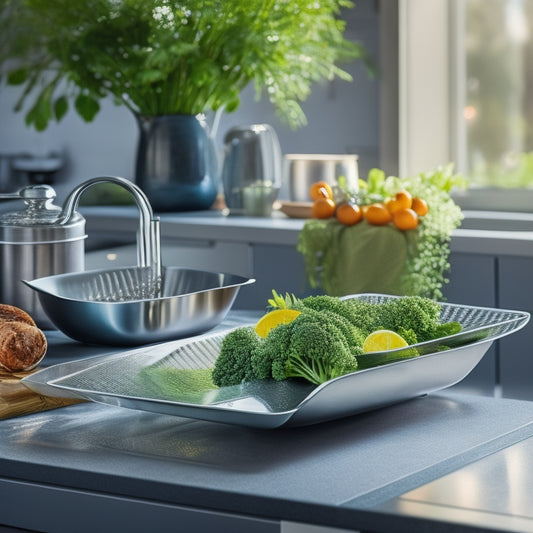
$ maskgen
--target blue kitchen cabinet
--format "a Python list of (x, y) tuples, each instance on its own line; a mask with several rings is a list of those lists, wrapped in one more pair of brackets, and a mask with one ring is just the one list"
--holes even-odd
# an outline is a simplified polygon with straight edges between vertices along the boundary
[[(500, 380), (502, 395), (506, 397), (533, 400), (533, 324), (531, 320), (522, 330), (501, 340), (500, 345)], [(503, 256), (498, 259), (498, 281), (499, 307), (526, 311), (533, 314), (533, 258)]]
[[(450, 254), (450, 263), (449, 282), (443, 288), (444, 298), (448, 303), (471, 305), (487, 307), (495, 307), (497, 303), (496, 282), (497, 261), (495, 257), (475, 254), (454, 253)], [(456, 388), (470, 390), (474, 392), (493, 396), (497, 380), (499, 348), (498, 342), (495, 342), (480, 362), (474, 369)]]

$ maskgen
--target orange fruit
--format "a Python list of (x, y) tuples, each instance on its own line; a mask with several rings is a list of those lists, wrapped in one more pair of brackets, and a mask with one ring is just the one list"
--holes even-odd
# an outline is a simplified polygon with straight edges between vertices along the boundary
[(318, 181), (311, 185), (309, 193), (312, 200), (316, 200), (320, 198), (333, 198), (333, 191), (331, 187), (327, 182), (323, 181)]
[(412, 196), (408, 191), (404, 190), (402, 190), (396, 194), (394, 198), (398, 204), (399, 208), (410, 209), (412, 204)]
[(400, 209), (394, 213), (393, 218), (393, 222), (396, 227), (401, 230), (404, 231), (415, 229), (418, 225), (418, 216), (414, 210), (410, 209)]
[(375, 203), (368, 206), (365, 213), (365, 218), (369, 224), (376, 225), (383, 225), (387, 224), (392, 220), (392, 216), (384, 204), (380, 203)]
[(423, 216), (427, 214), (429, 209), (426, 201), (420, 198), (416, 197), (412, 199), (412, 204), (411, 209), (419, 216)]
[(392, 214), (396, 211), (401, 208), (401, 206), (399, 202), (394, 198), (388, 200), (385, 204), (386, 207), (391, 214)]
[(346, 202), (339, 205), (336, 210), (336, 217), (339, 222), (345, 225), (350, 226), (356, 224), (361, 221), (363, 217), (363, 213), (361, 209), (358, 205), (352, 203)]
[(332, 217), (335, 213), (336, 206), (333, 200), (329, 198), (322, 197), (315, 200), (312, 206), (312, 213), (315, 218), (324, 219)]

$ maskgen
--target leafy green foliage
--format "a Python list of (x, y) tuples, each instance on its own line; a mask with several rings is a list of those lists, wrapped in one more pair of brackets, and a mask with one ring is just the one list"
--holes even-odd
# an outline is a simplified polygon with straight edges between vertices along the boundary
[[(251, 327), (238, 328), (229, 333), (223, 340), (221, 351), (213, 370), (213, 380), (216, 385), (235, 385), (245, 381), (269, 379), (279, 381), (289, 378), (301, 378), (316, 385), (356, 370), (390, 362), (388, 355), (367, 357), (362, 348), (366, 335), (380, 329), (390, 329), (402, 335), (410, 345), (459, 332), (462, 326), (456, 322), (440, 324), (441, 305), (431, 299), (415, 296), (398, 298), (379, 304), (356, 299), (342, 300), (336, 297), (321, 295), (307, 297), (300, 300), (291, 298), (291, 305), (302, 311), (292, 322), (278, 325), (269, 332), (265, 339), (259, 338)], [(412, 347), (394, 355), (398, 358), (417, 356), (418, 352)], [(273, 290), (274, 297), (280, 296)]]
[[(448, 281), (446, 276), (449, 269), (449, 245), (452, 233), (460, 224), (463, 218), (462, 212), (449, 193), (456, 187), (465, 187), (466, 183), (462, 176), (454, 173), (453, 165), (449, 164), (408, 178), (387, 177), (381, 169), (372, 169), (369, 173), (367, 180), (360, 180), (360, 191), (349, 191), (345, 180), (340, 180), (336, 196), (356, 198), (357, 203), (364, 205), (391, 197), (401, 190), (407, 190), (415, 197), (422, 198), (428, 203), (429, 212), (421, 218), (417, 229), (404, 234), (407, 253), (406, 271), (402, 278), (397, 294), (408, 295), (417, 295), (439, 300), (443, 298), (442, 287)], [(310, 284), (313, 288), (325, 285), (324, 277), (330, 275), (333, 270), (344, 268), (336, 253), (326, 253), (336, 242), (334, 236), (340, 224), (334, 219), (324, 221), (311, 219), (307, 221), (298, 244), (298, 249), (303, 255)], [(367, 261), (376, 253), (374, 243), (361, 252), (361, 261)], [(341, 230), (353, 232), (355, 239), (367, 222), (363, 222), (358, 225)], [(388, 226), (377, 231), (391, 231)], [(369, 288), (369, 292), (379, 292)]]
[[(348, 81), (352, 78), (336, 64), (357, 58), (371, 64), (363, 46), (343, 38), (345, 24), (339, 18), (340, 9), (352, 7), (348, 0), (323, 0), (319, 2), (304, 0), (194, 0), (185, 3), (169, 0), (1, 0), (0, 25), (0, 77), (6, 75), (7, 83), (24, 86), (17, 110), (32, 94), (34, 102), (27, 114), (27, 123), (43, 130), (53, 118), (60, 119), (65, 112), (64, 97), (74, 101), (76, 110), (84, 120), (91, 121), (98, 112), (98, 100), (109, 95), (139, 115), (192, 114), (223, 108), (229, 113), (238, 107), (240, 91), (250, 82), (254, 82), (258, 96), (265, 92), (281, 118), (294, 128), (306, 123), (300, 103), (308, 97), (313, 82), (337, 77)], [(60, 110), (53, 115), (50, 111), (54, 106)]]
[(299, 301), (297, 297), (293, 294), (286, 293), (284, 296), (279, 294), (274, 290), (272, 291), (273, 297), (270, 299), (268, 299), (268, 305), (270, 309), (287, 309), (295, 307)]

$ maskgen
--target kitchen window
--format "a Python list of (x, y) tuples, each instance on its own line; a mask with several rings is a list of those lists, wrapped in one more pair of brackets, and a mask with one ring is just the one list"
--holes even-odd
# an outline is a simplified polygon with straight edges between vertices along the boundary
[(458, 202), (466, 208), (493, 209), (515, 211), (533, 211), (533, 0), (399, 0), (399, 173), (408, 175), (452, 160), (470, 183), (469, 192), (459, 195)]

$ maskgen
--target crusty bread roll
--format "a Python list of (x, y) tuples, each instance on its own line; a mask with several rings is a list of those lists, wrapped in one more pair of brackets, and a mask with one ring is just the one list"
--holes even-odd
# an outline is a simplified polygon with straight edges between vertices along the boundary
[(4, 304), (0, 304), (0, 368), (12, 372), (30, 370), (36, 367), (45, 355), (47, 348), (47, 341), (45, 335), (35, 324), (32, 318), (26, 313), (16, 307)]
[(32, 326), (36, 326), (35, 322), (30, 315), (21, 309), (17, 307), (10, 305), (4, 304), (0, 304), (0, 321), (24, 322)]

